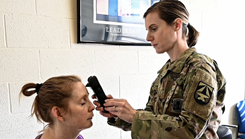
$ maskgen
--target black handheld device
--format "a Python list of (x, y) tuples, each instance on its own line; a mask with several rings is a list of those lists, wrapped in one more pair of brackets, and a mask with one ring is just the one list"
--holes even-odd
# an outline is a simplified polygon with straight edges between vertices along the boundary
[(100, 104), (104, 109), (103, 113), (104, 112), (107, 113), (109, 112), (105, 110), (105, 106), (104, 105), (105, 101), (107, 98), (98, 80), (96, 76), (90, 76), (88, 79), (88, 84), (87, 82), (86, 87), (91, 87), (91, 88), (95, 94), (98, 99), (98, 100)]

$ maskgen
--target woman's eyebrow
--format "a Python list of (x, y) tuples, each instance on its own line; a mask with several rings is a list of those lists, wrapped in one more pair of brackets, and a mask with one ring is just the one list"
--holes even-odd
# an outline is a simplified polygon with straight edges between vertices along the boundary
[(88, 98), (89, 93), (88, 93), (84, 95), (83, 95), (79, 98), (79, 102), (80, 101), (86, 98), (87, 96)]

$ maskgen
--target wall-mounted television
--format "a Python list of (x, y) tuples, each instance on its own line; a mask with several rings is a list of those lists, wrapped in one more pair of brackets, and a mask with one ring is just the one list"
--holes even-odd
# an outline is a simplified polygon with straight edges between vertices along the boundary
[(147, 32), (145, 28), (143, 16), (144, 12), (153, 4), (160, 0), (77, 0), (77, 13), (78, 43), (101, 43), (110, 44), (133, 45), (143, 45), (150, 46), (150, 43), (146, 41)]

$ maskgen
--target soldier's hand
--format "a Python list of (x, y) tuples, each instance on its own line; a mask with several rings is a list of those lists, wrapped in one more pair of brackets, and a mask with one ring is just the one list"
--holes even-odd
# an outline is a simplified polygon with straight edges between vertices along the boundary
[(126, 101), (128, 100), (122, 99), (108, 99), (104, 101), (107, 102), (103, 105), (107, 107), (104, 109), (108, 111), (112, 114), (117, 116), (121, 119), (123, 119), (123, 120), (128, 122), (131, 123), (133, 122), (133, 118), (136, 112), (136, 110), (131, 107), (131, 105)]
[[(104, 111), (103, 107), (101, 107), (100, 103), (96, 100), (94, 101), (93, 102), (96, 107), (96, 110), (100, 112), (100, 114), (106, 117), (110, 118), (117, 117), (117, 116), (110, 113), (106, 113), (102, 111)], [(92, 99), (97, 99), (96, 95), (94, 93), (92, 96)], [(107, 99), (113, 99), (113, 98), (110, 94), (109, 96), (108, 94)]]

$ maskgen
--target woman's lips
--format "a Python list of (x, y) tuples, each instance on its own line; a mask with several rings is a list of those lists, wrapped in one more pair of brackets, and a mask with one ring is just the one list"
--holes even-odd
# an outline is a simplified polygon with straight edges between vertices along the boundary
[(155, 48), (157, 45), (158, 44), (155, 44), (151, 45)]
[(92, 120), (92, 117), (91, 117), (89, 118), (88, 119), (88, 120)]
[(92, 120), (92, 119), (94, 115), (93, 115), (89, 118), (88, 119), (88, 120)]

